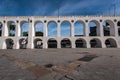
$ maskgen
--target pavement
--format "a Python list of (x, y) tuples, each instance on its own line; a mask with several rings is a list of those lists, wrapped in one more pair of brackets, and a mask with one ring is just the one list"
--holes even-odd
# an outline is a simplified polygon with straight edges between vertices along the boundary
[(0, 50), (0, 80), (120, 80), (120, 50), (119, 48), (115, 48), (103, 49), (96, 48), (92, 49), (38, 49), (30, 50), (32, 49), (12, 50)]

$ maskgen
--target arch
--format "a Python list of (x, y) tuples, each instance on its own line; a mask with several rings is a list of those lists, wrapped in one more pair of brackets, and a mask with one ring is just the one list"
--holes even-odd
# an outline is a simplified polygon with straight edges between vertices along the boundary
[(52, 21), (48, 22), (47, 28), (48, 32), (48, 36), (57, 36), (57, 23), (55, 21)]
[(19, 40), (19, 46), (20, 44), (19, 49), (26, 49), (27, 47), (28, 39), (27, 38), (23, 38)]
[(43, 43), (41, 39), (38, 38), (34, 40), (34, 48), (39, 49), (43, 48)]
[(2, 30), (3, 26), (2, 22), (0, 22), (0, 36), (2, 36)]
[(35, 30), (34, 28), (35, 36), (43, 36), (44, 35), (44, 31), (43, 30), (44, 26), (43, 22), (39, 21), (36, 21), (34, 26)]
[(65, 38), (66, 39), (61, 40), (61, 48), (71, 48), (72, 47), (71, 42), (69, 39)]
[(13, 39), (9, 38), (7, 39), (6, 40), (6, 49), (13, 49), (14, 42)]
[(90, 40), (90, 42), (91, 48), (102, 48), (102, 45), (100, 40), (98, 39), (94, 39)]
[(66, 36), (64, 37), (69, 36), (67, 37), (71, 36), (71, 26), (70, 22), (66, 21), (63, 21), (61, 24), (61, 29), (60, 33), (61, 31), (61, 36)]
[(27, 21), (23, 21), (20, 23), (21, 29), (21, 36), (26, 36), (24, 37), (28, 36), (29, 24)]
[(86, 48), (86, 41), (83, 39), (78, 39), (75, 41), (76, 47), (77, 48)]
[(105, 40), (105, 44), (107, 48), (117, 48), (117, 45), (116, 40), (112, 39), (113, 38), (109, 38)]
[(16, 27), (16, 23), (13, 21), (9, 21), (7, 22), (8, 30), (8, 36), (15, 36), (15, 33), (16, 29), (15, 31)]
[(105, 20), (103, 23), (103, 30), (104, 36), (115, 36), (115, 27), (113, 21), (109, 20)]
[(118, 30), (118, 36), (120, 36), (120, 21), (117, 22)]
[(48, 42), (48, 48), (57, 48), (57, 40), (56, 40), (52, 38), (53, 39), (49, 39)]
[(100, 36), (100, 25), (98, 21), (94, 20), (93, 20), (91, 21), (90, 21), (88, 25), (89, 25), (89, 36)]
[(80, 21), (76, 21), (74, 24), (74, 36), (85, 36), (85, 26), (84, 22)]

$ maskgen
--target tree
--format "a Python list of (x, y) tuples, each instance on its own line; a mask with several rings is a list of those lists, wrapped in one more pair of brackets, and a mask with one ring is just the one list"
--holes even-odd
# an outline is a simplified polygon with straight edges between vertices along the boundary
[(43, 36), (43, 32), (39, 32), (41, 31), (35, 33), (36, 35), (34, 36)]
[(28, 36), (28, 32), (23, 32), (23, 36)]

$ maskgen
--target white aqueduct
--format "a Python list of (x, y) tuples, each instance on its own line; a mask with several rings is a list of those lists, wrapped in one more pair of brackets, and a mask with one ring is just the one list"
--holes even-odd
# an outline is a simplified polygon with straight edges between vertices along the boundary
[[(1, 30), (0, 41), (0, 49), (16, 49), (29, 48), (27, 49), (44, 48), (120, 48), (120, 16), (58, 16), (60, 17), (54, 16), (23, 16), (11, 17), (7, 16), (9, 17), (0, 17), (0, 26)], [(70, 24), (70, 36), (61, 36), (61, 32), (64, 33), (64, 31), (61, 31), (61, 24), (65, 22), (66, 22)], [(56, 36), (48, 36), (48, 25), (52, 22), (54, 22), (56, 25), (57, 26), (56, 30), (57, 32)], [(75, 35), (75, 23), (78, 22), (79, 22), (83, 24), (83, 34), (78, 36)], [(36, 36), (35, 27), (35, 25), (38, 23), (42, 23), (43, 25), (43, 36)], [(29, 24), (28, 29), (28, 36), (23, 36), (22, 34), (22, 30), (21, 26), (26, 22)], [(96, 34), (92, 36), (90, 36), (89, 30), (90, 32), (89, 24), (90, 22), (94, 22), (95, 25), (96, 23), (96, 28), (94, 28), (93, 32)], [(14, 36), (10, 36), (10, 24), (15, 25), (15, 34)], [(108, 31), (106, 32), (105, 33), (105, 29)], [(106, 26), (103, 25), (107, 24), (106, 25)], [(63, 29), (65, 27), (64, 25)], [(106, 22), (105, 24), (103, 23)], [(103, 27), (108, 27), (106, 28)]]

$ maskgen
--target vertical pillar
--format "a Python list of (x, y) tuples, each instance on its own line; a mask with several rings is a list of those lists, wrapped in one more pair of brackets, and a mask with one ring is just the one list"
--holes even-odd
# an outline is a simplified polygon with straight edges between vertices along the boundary
[(44, 37), (47, 37), (48, 33), (47, 32), (47, 22), (45, 20), (44, 25)]
[(56, 23), (58, 24), (57, 31), (57, 37), (60, 37), (61, 35), (61, 31), (60, 24), (62, 23)]
[(118, 27), (117, 23), (116, 21), (114, 25), (116, 26), (114, 26), (115, 30), (115, 37), (116, 37), (120, 36), (118, 34), (118, 29), (119, 25)]
[(44, 31), (43, 44), (43, 48), (47, 48), (48, 47), (47, 44), (47, 33), (48, 35), (47, 30), (47, 23), (48, 22), (44, 21)]
[(102, 40), (101, 45), (102, 43), (102, 48), (106, 48), (106, 46), (104, 40)]
[(87, 48), (91, 48), (90, 42), (88, 38), (86, 40), (86, 46)]
[(34, 27), (34, 22), (32, 17), (31, 19), (27, 20), (29, 21), (29, 25), (28, 38), (28, 43), (27, 48), (33, 49), (34, 47), (33, 43), (33, 39)]
[(103, 37), (104, 35), (104, 30), (102, 22), (100, 22), (100, 37)]
[(16, 21), (16, 29), (15, 27), (16, 31), (15, 37), (20, 37), (20, 33), (21, 29), (20, 22), (18, 21)]
[(61, 42), (59, 38), (57, 41), (57, 48), (61, 48)]
[(75, 40), (73, 38), (71, 42), (72, 48), (75, 48)]
[(71, 23), (71, 37), (74, 37), (74, 23)]
[(47, 41), (47, 37), (43, 37), (43, 48), (47, 49), (48, 48)]
[(85, 25), (85, 36), (88, 37), (89, 35), (89, 29), (88, 22), (86, 22)]
[(8, 36), (8, 32), (7, 21), (4, 21), (3, 25), (2, 36), (5, 36), (3, 37)]

